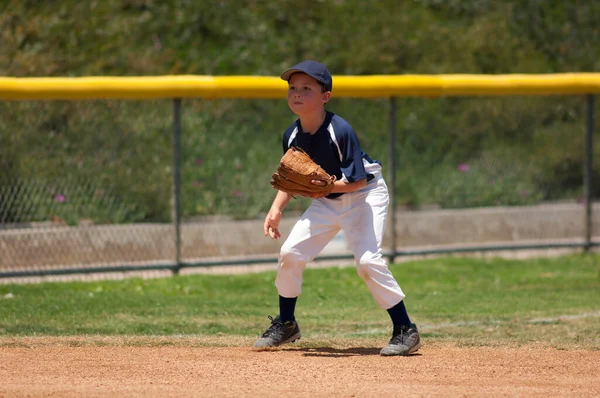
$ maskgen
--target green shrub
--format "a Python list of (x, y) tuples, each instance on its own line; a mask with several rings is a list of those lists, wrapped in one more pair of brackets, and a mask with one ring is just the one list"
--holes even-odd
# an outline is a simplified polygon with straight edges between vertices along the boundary
[[(441, 73), (544, 73), (600, 70), (599, 2), (535, 2), (523, 0), (473, 2), (426, 0), (415, 2), (380, 1), (373, 4), (359, 0), (320, 2), (298, 9), (295, 2), (238, 2), (233, 13), (229, 3), (139, 0), (90, 2), (63, 1), (14, 1), (0, 5), (0, 75), (15, 76), (157, 75), (169, 74), (250, 75), (275, 75), (302, 58), (315, 58), (327, 63), (334, 75)], [(399, 206), (438, 203), (446, 207), (459, 207), (519, 204), (578, 197), (582, 189), (584, 115), (581, 97), (466, 98), (398, 98), (395, 154), (389, 154), (389, 104), (387, 99), (336, 99), (334, 82), (334, 98), (327, 107), (352, 123), (366, 152), (382, 162), (387, 176), (391, 156), (395, 156), (397, 180), (396, 191)], [(71, 224), (90, 217), (95, 222), (170, 221), (172, 202), (172, 103), (169, 99), (157, 101), (42, 101), (0, 103), (0, 211), (5, 221), (20, 219), (44, 220), (56, 214)], [(259, 217), (265, 212), (275, 194), (267, 181), (281, 153), (281, 133), (294, 118), (283, 100), (184, 100), (181, 164), (181, 204), (184, 217), (222, 214), (240, 218)], [(8, 199), (8, 190), (15, 186), (53, 187), (63, 181), (69, 188), (68, 201), (56, 203), (49, 187), (44, 198), (30, 200), (44, 204), (26, 214), (21, 211), (29, 207)], [(600, 167), (594, 166), (594, 195), (600, 195)], [(308, 202), (299, 199), (289, 204), (291, 210), (302, 210)], [(40, 196), (23, 190), (18, 197), (23, 201)], [(469, 163), (469, 172), (461, 173), (456, 170), (460, 163)], [(74, 183), (95, 188), (78, 190)], [(113, 210), (103, 200), (116, 204)], [(600, 150), (595, 144), (594, 159)]]
[(491, 153), (484, 153), (481, 157), (468, 162), (451, 165), (443, 165), (433, 169), (430, 180), (432, 184), (426, 192), (426, 199), (440, 205), (444, 208), (454, 208), (500, 206), (535, 204), (542, 200), (545, 196), (544, 187), (538, 185), (533, 177), (537, 172), (513, 154)]

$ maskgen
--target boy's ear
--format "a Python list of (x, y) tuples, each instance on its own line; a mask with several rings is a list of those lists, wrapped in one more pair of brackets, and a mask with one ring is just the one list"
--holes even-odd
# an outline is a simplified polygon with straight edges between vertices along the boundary
[(322, 100), (324, 104), (328, 102), (329, 101), (331, 97), (331, 92), (329, 91), (325, 91), (327, 92), (322, 93)]

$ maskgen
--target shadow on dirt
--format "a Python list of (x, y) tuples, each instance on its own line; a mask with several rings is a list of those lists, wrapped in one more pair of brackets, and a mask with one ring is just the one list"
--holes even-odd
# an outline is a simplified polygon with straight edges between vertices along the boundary
[[(292, 351), (303, 352), (302, 356), (311, 357), (327, 357), (334, 358), (338, 357), (363, 356), (379, 356), (380, 348), (368, 347), (370, 348), (357, 347), (342, 349), (338, 349), (327, 347), (320, 347), (318, 348), (291, 348), (288, 350)], [(409, 356), (420, 356), (419, 352)]]

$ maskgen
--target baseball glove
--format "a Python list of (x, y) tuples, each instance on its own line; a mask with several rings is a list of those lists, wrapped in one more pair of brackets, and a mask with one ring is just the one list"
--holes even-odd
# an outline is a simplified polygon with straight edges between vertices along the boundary
[[(281, 159), (277, 168), (277, 172), (272, 175), (271, 184), (274, 188), (291, 194), (314, 198), (320, 198), (329, 195), (333, 188), (336, 177), (330, 175), (310, 158), (308, 154), (300, 148), (294, 147), (290, 147)], [(323, 185), (318, 185), (311, 182), (313, 180), (323, 181)]]

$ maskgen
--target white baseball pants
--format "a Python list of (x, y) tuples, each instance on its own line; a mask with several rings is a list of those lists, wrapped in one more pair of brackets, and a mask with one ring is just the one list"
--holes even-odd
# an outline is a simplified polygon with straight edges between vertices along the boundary
[(297, 222), (281, 248), (277, 276), (275, 282), (279, 295), (289, 298), (300, 296), (302, 287), (302, 276), (307, 263), (317, 256), (342, 228), (353, 252), (358, 274), (365, 282), (373, 298), (382, 309), (388, 309), (399, 303), (405, 296), (389, 269), (382, 255), (382, 243), (389, 200), (388, 190), (383, 178), (379, 176), (360, 191), (346, 193), (337, 199), (315, 199)]

